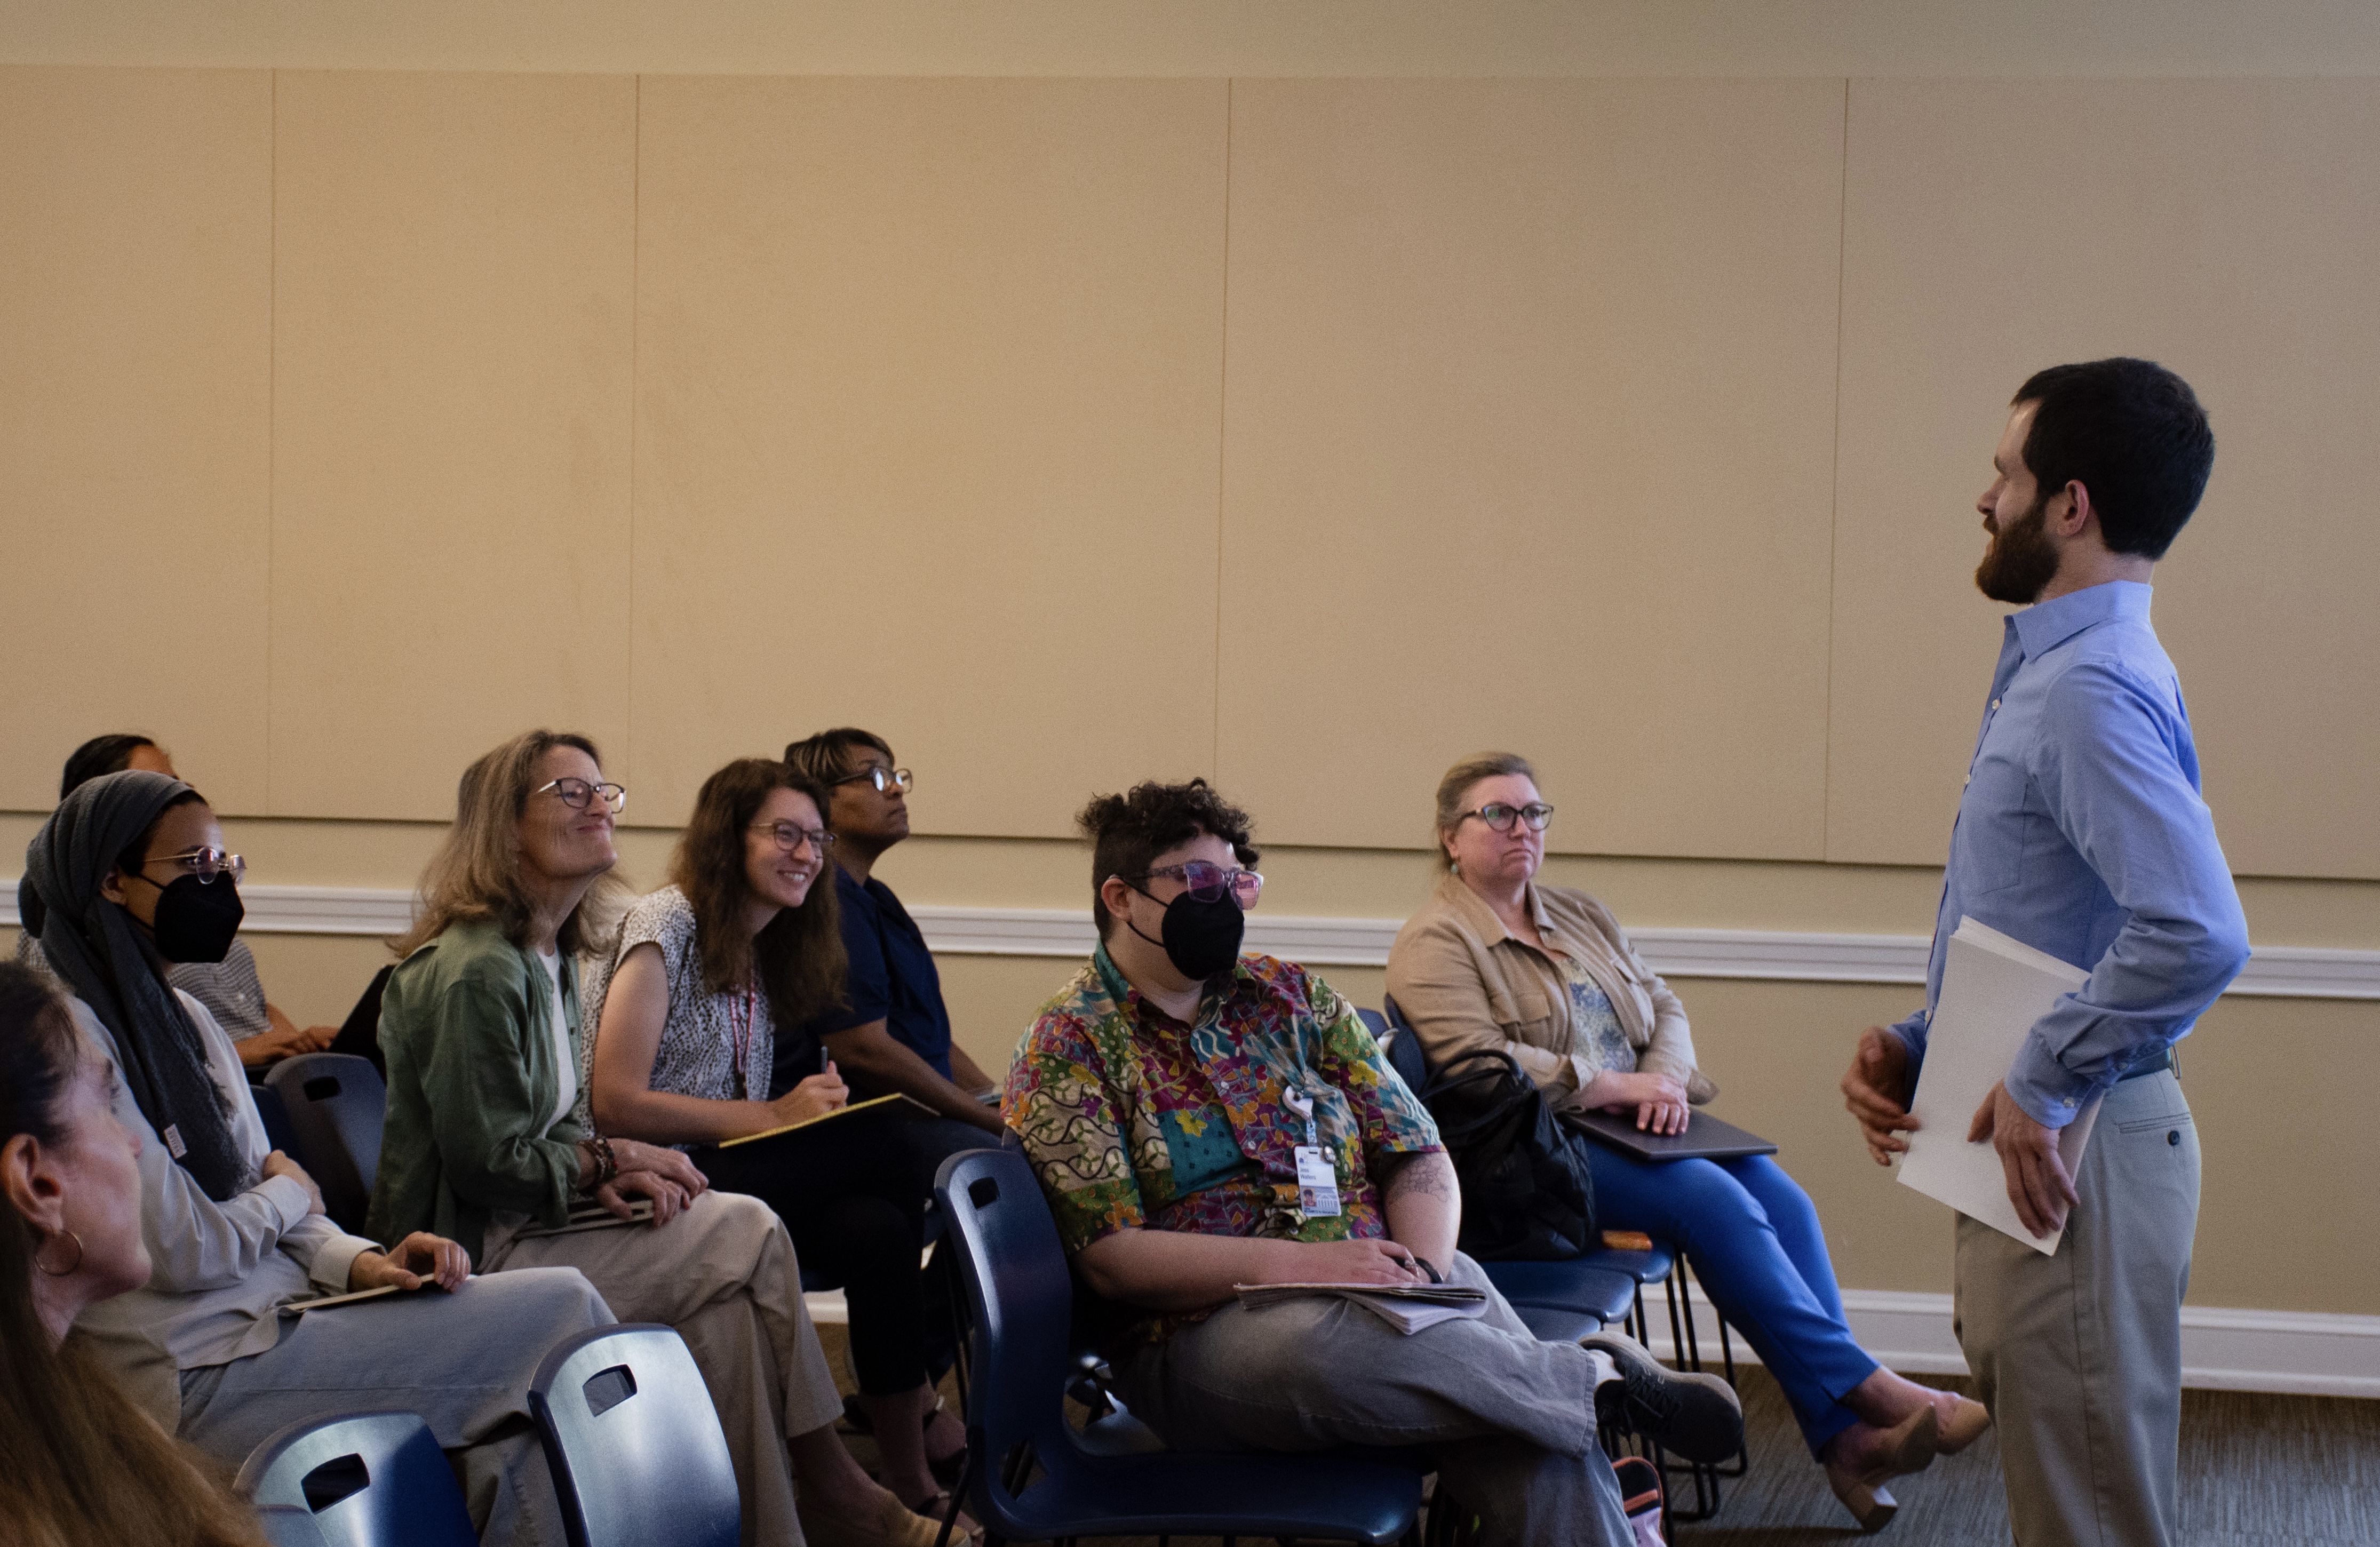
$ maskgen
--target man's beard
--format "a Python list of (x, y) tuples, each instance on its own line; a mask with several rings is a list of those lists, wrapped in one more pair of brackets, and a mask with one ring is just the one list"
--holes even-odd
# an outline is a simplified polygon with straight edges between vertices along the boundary
[(2046, 538), (2046, 497), (2037, 497), (2035, 503), (2015, 522), (2001, 524), (1973, 575), (1978, 588), (1991, 600), (2021, 606), (2033, 605), (2055, 576), (2059, 565), (2059, 550)]

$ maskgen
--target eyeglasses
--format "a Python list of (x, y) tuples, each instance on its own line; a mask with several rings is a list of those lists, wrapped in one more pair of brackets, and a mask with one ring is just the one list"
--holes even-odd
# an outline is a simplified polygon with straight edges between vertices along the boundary
[(797, 852), (804, 842), (808, 842), (820, 858), (824, 859), (836, 841), (836, 835), (820, 828), (807, 828), (790, 821), (752, 823), (748, 830), (770, 832), (780, 850), (787, 853)]
[(531, 792), (540, 794), (551, 792), (556, 794), (570, 807), (580, 810), (589, 809), (590, 800), (599, 798), (615, 815), (624, 810), (628, 796), (625, 788), (615, 783), (594, 783), (576, 778), (560, 778)]
[(1491, 803), (1475, 810), (1465, 812), (1457, 819), (1477, 816), (1498, 832), (1511, 832), (1516, 821), (1524, 822), (1532, 831), (1542, 831), (1548, 826), (1554, 808), (1549, 804), (1536, 802), (1524, 806), (1516, 806), (1503, 803)]
[(914, 787), (914, 776), (909, 769), (890, 769), (877, 763), (832, 781), (835, 786), (864, 780), (868, 780), (879, 794), (888, 793), (897, 789), (905, 794)]
[(1153, 869), (1134, 879), (1164, 877), (1180, 879), (1192, 900), (1205, 903), (1219, 900), (1227, 888), (1243, 910), (1256, 905), (1265, 880), (1260, 873), (1237, 867), (1225, 868), (1208, 862), (1195, 861)]
[(145, 862), (144, 866), (163, 864), (181, 865), (188, 873), (197, 876), (202, 885), (211, 884), (220, 876), (227, 876), (236, 885), (245, 873), (244, 856), (211, 847), (203, 847), (177, 854), (153, 857)]

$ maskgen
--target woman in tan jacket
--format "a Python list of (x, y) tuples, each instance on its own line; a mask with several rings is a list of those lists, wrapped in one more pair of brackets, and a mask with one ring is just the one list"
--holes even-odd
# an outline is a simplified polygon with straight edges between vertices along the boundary
[[(1401, 931), (1388, 961), (1388, 991), (1433, 1068), (1471, 1051), (1509, 1053), (1559, 1110), (1633, 1111), (1640, 1128), (1662, 1134), (1686, 1131), (1691, 1105), (1709, 1101), (1718, 1088), (1697, 1067), (1688, 1021), (1679, 999), (1637, 954), (1611, 912), (1586, 893), (1535, 884), (1552, 808), (1542, 800), (1528, 762), (1512, 754), (1485, 754), (1456, 764), (1439, 784), (1436, 832), (1449, 871), (1433, 898)], [(1769, 1156), (1646, 1163), (1598, 1143), (1588, 1145), (1599, 1226), (1644, 1231), (1680, 1246), (1719, 1311), (1746, 1335), (1783, 1388), (1805, 1438), (1838, 1495), (1869, 1530), (1889, 1520), (1895, 1505), (1881, 1484), (1973, 1442), (1989, 1421), (1982, 1405), (1913, 1384), (1880, 1367), (1852, 1341), (1815, 1211), (1803, 1190)]]

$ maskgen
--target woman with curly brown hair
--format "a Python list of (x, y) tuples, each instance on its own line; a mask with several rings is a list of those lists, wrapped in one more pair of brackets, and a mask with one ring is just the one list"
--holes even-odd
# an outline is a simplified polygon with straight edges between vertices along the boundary
[[(927, 1277), (919, 1266), (923, 1213), (890, 1113), (866, 1115), (752, 1146), (721, 1144), (823, 1116), (846, 1103), (847, 1090), (806, 1024), (840, 999), (844, 962), (822, 816), (827, 791), (783, 763), (749, 757), (721, 767), (704, 783), (671, 864), (672, 884), (641, 900), (626, 917), (608, 972), (591, 994), (598, 1031), (589, 1059), (591, 1118), (601, 1131), (657, 1144), (682, 1145), (715, 1189), (759, 1196), (782, 1217), (803, 1261), (846, 1287), (854, 1367), (880, 1448), (883, 1483), (914, 1510), (939, 1512), (949, 1505), (931, 1467), (964, 1447), (958, 1424), (932, 1411)], [(771, 1101), (766, 1098), (773, 1066), (817, 1070)]]

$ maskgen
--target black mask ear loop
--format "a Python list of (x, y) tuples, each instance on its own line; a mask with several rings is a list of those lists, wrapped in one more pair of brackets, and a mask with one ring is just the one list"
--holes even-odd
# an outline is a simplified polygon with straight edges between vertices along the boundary
[[(1125, 917), (1127, 928), (1146, 942), (1163, 949), (1165, 945), (1161, 939), (1153, 938), (1138, 929), (1128, 912)], [(1157, 901), (1153, 895), (1127, 880), (1126, 884), (1129, 889), (1153, 901)], [(1160, 902), (1160, 910), (1166, 906)]]

